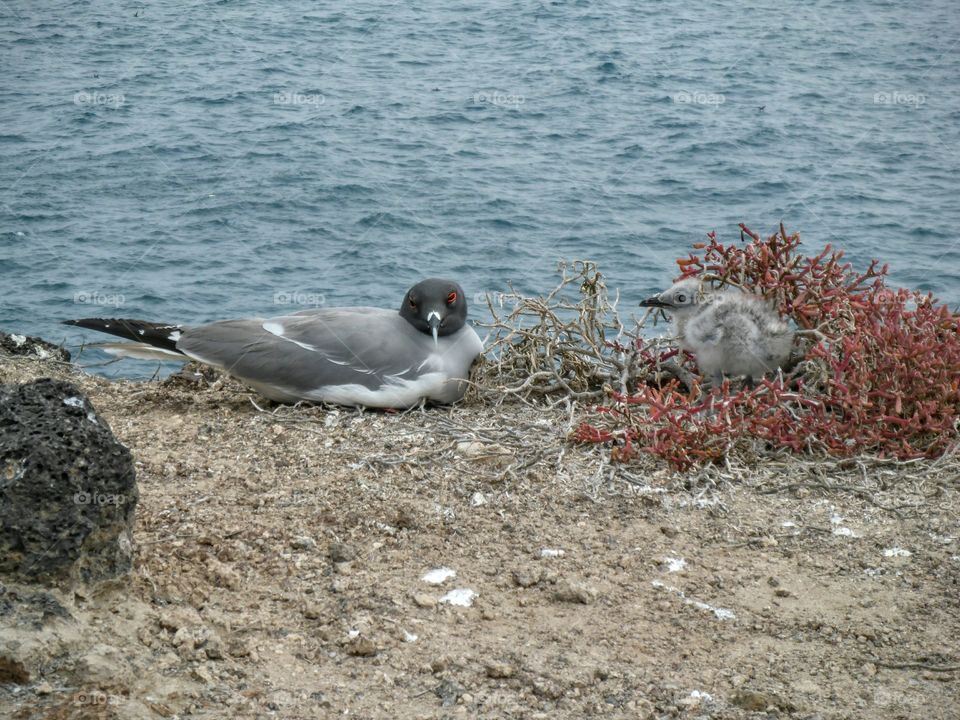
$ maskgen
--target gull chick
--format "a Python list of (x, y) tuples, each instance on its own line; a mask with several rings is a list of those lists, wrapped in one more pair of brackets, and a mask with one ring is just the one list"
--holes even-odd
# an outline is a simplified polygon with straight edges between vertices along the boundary
[(722, 383), (724, 375), (734, 377), (746, 376), (748, 384), (786, 364), (790, 355), (794, 334), (762, 298), (729, 286), (718, 289), (704, 288), (698, 278), (690, 277), (676, 283), (666, 290), (640, 303), (644, 307), (660, 308), (672, 317), (681, 348), (693, 354), (702, 373), (710, 377), (715, 388)]

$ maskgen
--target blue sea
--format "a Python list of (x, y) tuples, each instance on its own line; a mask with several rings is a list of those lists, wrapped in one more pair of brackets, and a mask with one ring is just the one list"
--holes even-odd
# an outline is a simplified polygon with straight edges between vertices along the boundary
[[(0, 14), (0, 328), (76, 345), (95, 335), (57, 324), (66, 317), (119, 316), (190, 324), (235, 316), (279, 314), (308, 304), (398, 306), (407, 287), (427, 275), (458, 279), (470, 297), (509, 290), (537, 293), (554, 286), (558, 259), (593, 258), (628, 308), (676, 275), (674, 260), (715, 229), (722, 241), (739, 242), (739, 221), (766, 236), (781, 222), (800, 231), (811, 254), (831, 242), (859, 266), (874, 257), (890, 263), (892, 284), (928, 290), (953, 305), (960, 300), (960, 13), (955, 2), (814, 1), (805, 3), (712, 1), (399, 2), (230, 1), (65, 2), (6, 0)], [(114, 365), (100, 370), (109, 374), (131, 372)]]

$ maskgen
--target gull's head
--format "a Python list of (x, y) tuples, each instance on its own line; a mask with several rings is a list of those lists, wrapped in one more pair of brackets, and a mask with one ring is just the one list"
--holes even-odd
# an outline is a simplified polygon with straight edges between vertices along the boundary
[(408, 290), (400, 309), (400, 315), (417, 330), (433, 337), (435, 345), (439, 346), (439, 337), (451, 335), (465, 326), (467, 314), (467, 303), (462, 289), (457, 283), (447, 280), (432, 278), (421, 281)]
[(641, 302), (639, 306), (662, 309), (676, 319), (685, 317), (694, 312), (705, 299), (705, 288), (701, 287), (701, 281), (697, 276), (683, 279), (662, 292)]

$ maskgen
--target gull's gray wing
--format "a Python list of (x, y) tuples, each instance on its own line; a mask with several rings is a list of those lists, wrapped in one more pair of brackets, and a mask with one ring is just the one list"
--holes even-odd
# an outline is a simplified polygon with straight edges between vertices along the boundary
[(286, 400), (303, 398), (325, 386), (360, 385), (373, 391), (398, 379), (416, 379), (432, 347), (432, 338), (418, 332), (394, 311), (375, 308), (339, 308), (312, 310), (266, 319), (220, 321), (183, 332), (176, 348), (194, 359), (219, 367), (248, 382), (269, 397)]

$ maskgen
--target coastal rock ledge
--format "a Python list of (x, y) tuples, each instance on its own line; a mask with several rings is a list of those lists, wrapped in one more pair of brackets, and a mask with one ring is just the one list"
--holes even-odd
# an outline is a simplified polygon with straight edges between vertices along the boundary
[(0, 385), (0, 579), (65, 587), (80, 583), (89, 584), (116, 577), (130, 570), (132, 557), (132, 526), (138, 494), (131, 453), (121, 444), (81, 391), (69, 382), (44, 378), (21, 385)]

